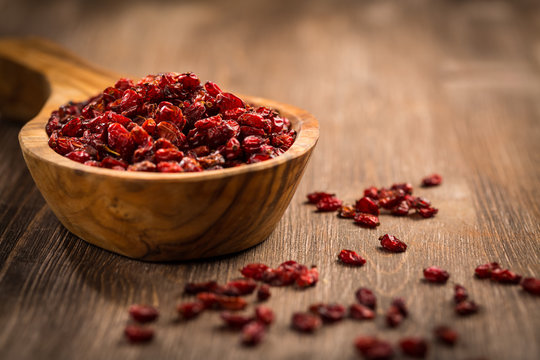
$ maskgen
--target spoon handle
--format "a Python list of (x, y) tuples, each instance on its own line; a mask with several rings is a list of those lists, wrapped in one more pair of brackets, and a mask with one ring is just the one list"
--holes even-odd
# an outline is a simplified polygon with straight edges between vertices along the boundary
[(0, 85), (0, 113), (2, 117), (25, 122), (37, 115), (40, 111), (49, 112), (70, 100), (81, 101), (97, 94), (108, 86), (112, 86), (120, 76), (98, 68), (86, 62), (53, 42), (35, 37), (28, 38), (0, 38), (0, 77), (2, 81)]

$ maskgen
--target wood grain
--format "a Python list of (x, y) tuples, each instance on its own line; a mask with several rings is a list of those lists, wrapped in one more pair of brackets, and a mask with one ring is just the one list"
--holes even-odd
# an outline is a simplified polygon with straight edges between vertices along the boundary
[[(8, 35), (44, 34), (99, 66), (137, 75), (170, 70), (192, 70), (230, 90), (270, 98), (307, 109), (321, 121), (321, 139), (290, 206), (267, 242), (237, 255), (206, 261), (170, 264), (148, 264), (120, 257), (86, 244), (63, 228), (37, 191), (20, 155), (16, 138), (20, 125), (2, 119), (0, 135), (0, 292), (0, 357), (4, 359), (143, 359), (150, 358), (215, 359), (302, 359), (357, 358), (351, 342), (359, 334), (377, 334), (394, 341), (405, 335), (429, 336), (434, 324), (451, 323), (461, 334), (461, 342), (453, 349), (431, 343), (429, 359), (535, 359), (539, 358), (540, 319), (537, 300), (516, 288), (473, 279), (474, 266), (494, 260), (524, 275), (540, 277), (540, 120), (540, 9), (536, 1), (488, 1), (392, 1), (226, 2), (99, 3), (96, 8), (84, 3), (54, 1), (34, 12), (35, 2), (2, 7), (0, 33)], [(319, 266), (322, 282), (310, 290), (274, 289), (269, 305), (277, 312), (277, 322), (260, 348), (241, 348), (237, 334), (221, 330), (217, 314), (206, 313), (198, 320), (184, 324), (174, 323), (174, 306), (184, 299), (180, 291), (186, 282), (216, 278), (219, 282), (236, 277), (241, 266), (254, 261), (276, 265), (288, 258)], [(434, 220), (382, 217), (378, 230), (363, 230), (330, 214), (316, 214), (303, 200), (309, 190), (330, 190), (351, 203), (365, 187), (407, 180), (417, 185), (421, 177), (436, 170), (446, 178), (442, 187), (416, 190), (430, 199), (441, 211)], [(355, 289), (361, 285), (375, 289), (380, 303), (377, 321), (362, 323), (350, 321), (325, 328), (314, 336), (301, 336), (289, 330), (290, 315), (317, 301), (352, 302)], [(126, 307), (135, 302), (149, 302), (162, 309), (156, 340), (148, 346), (132, 347), (123, 342), (122, 330), (127, 321)], [(452, 282), (464, 284), (482, 308), (480, 315), (464, 319), (454, 317), (451, 304)], [(382, 316), (393, 296), (406, 297), (412, 316), (397, 330), (387, 330)], [(437, 264), (452, 273), (447, 286), (429, 286), (420, 281), (422, 267)], [(389, 232), (408, 243), (408, 252), (397, 255), (379, 252), (377, 236)], [(341, 248), (356, 249), (369, 260), (361, 269), (342, 268), (334, 259)]]

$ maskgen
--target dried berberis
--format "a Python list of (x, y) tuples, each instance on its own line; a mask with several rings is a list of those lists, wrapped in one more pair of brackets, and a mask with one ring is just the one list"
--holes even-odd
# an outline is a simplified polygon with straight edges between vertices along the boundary
[(359, 353), (367, 360), (386, 360), (390, 359), (394, 356), (394, 352), (393, 348), (390, 343), (379, 339), (373, 336), (361, 336), (356, 338), (354, 344)]
[(349, 314), (351, 318), (359, 320), (366, 320), (375, 318), (375, 312), (370, 308), (366, 306), (359, 304), (352, 304), (349, 308)]
[(407, 337), (400, 340), (399, 344), (404, 354), (413, 357), (422, 358), (426, 356), (428, 348), (427, 342), (423, 338), (415, 337)]
[(434, 283), (446, 283), (450, 276), (448, 272), (436, 266), (432, 266), (423, 270), (424, 278), (428, 281)]
[(339, 259), (342, 263), (353, 266), (361, 266), (365, 264), (366, 262), (367, 261), (354, 251), (353, 250), (349, 250), (343, 249), (338, 256)]
[(141, 343), (151, 341), (154, 336), (154, 330), (149, 327), (145, 327), (138, 325), (129, 325), (125, 327), (124, 333), (128, 340), (132, 343)]
[(526, 278), (522, 280), (521, 285), (523, 289), (524, 290), (529, 293), (535, 295), (539, 296), (540, 294), (540, 279), (530, 277), (532, 278)]
[(320, 328), (322, 324), (321, 318), (317, 315), (309, 313), (302, 313), (298, 312), (293, 314), (292, 319), (292, 328), (298, 331), (303, 332), (313, 332)]
[(427, 187), (440, 185), (442, 182), (442, 176), (438, 174), (434, 173), (422, 179), (422, 186)]
[(338, 304), (326, 304), (321, 303), (317, 304), (310, 305), (309, 311), (320, 316), (324, 322), (331, 323), (341, 321), (345, 317), (346, 311), (345, 306)]
[(496, 261), (491, 263), (483, 264), (476, 267), (475, 272), (475, 277), (482, 279), (490, 279), (497, 282), (507, 284), (519, 284), (521, 280), (521, 276), (508, 269), (502, 269)]
[(479, 309), (477, 304), (473, 301), (466, 300), (459, 303), (455, 306), (455, 312), (459, 315), (463, 316), (467, 316), (478, 312)]
[(382, 247), (388, 251), (397, 253), (406, 251), (407, 247), (405, 243), (394, 236), (393, 235), (385, 234), (379, 238)]
[(453, 346), (457, 342), (458, 338), (459, 337), (457, 332), (453, 329), (447, 326), (443, 325), (439, 326), (434, 329), (434, 333), (436, 337), (440, 342)]
[(365, 288), (359, 288), (355, 293), (356, 298), (359, 303), (365, 306), (374, 310), (376, 309), (376, 304), (377, 302), (376, 297), (372, 291), (372, 290)]
[(157, 319), (159, 315), (158, 310), (153, 307), (149, 305), (141, 305), (135, 304), (130, 306), (129, 311), (130, 316), (136, 321), (142, 323), (151, 322)]
[(262, 281), (272, 286), (284, 286), (291, 285), (295, 283), (298, 287), (303, 288), (313, 286), (318, 282), (319, 276), (318, 269), (314, 266), (310, 268), (304, 265), (300, 264), (293, 260), (289, 260), (281, 264), (275, 269), (271, 268), (266, 265), (258, 263), (250, 264), (241, 269), (241, 273), (246, 277)]
[(167, 73), (156, 75), (149, 75), (136, 83), (127, 79), (120, 79), (116, 84), (84, 102), (67, 104), (52, 112), (45, 129), (49, 137), (49, 146), (58, 153), (83, 164), (119, 170), (155, 172), (193, 172), (226, 168), (263, 161), (279, 156), (291, 147), (296, 137), (289, 120), (281, 116), (277, 111), (264, 107), (253, 107), (231, 93), (224, 92), (214, 83), (208, 82), (203, 86), (197, 76), (192, 73)]

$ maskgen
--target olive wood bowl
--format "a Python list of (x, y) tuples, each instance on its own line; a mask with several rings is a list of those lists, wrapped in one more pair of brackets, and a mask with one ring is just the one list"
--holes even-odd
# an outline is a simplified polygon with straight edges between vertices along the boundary
[(49, 147), (45, 126), (52, 110), (69, 101), (83, 101), (115, 83), (120, 76), (95, 68), (56, 45), (41, 39), (29, 38), (25, 39), (0, 39), (0, 73), (6, 85), (0, 89), (0, 110), (10, 118), (27, 119), (34, 116), (20, 131), (19, 142), (28, 168), (38, 188), (55, 215), (69, 231), (91, 244), (128, 257), (149, 261), (169, 261), (211, 257), (237, 252), (260, 243), (269, 236), (282, 216), (291, 200), (318, 139), (319, 132), (317, 120), (307, 112), (292, 106), (252, 96), (242, 96), (248, 103), (275, 108), (290, 119), (293, 127), (298, 133), (296, 140), (290, 149), (279, 157), (264, 162), (226, 169), (193, 173), (166, 174), (160, 173), (127, 172), (86, 166), (59, 155)]

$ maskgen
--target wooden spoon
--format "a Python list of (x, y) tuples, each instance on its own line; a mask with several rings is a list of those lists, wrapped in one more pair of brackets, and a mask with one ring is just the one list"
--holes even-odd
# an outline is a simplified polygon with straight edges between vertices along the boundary
[(312, 114), (292, 106), (256, 97), (242, 96), (249, 103), (275, 108), (290, 120), (298, 135), (292, 147), (280, 157), (263, 162), (234, 168), (198, 173), (165, 174), (159, 173), (125, 172), (87, 166), (68, 159), (56, 153), (49, 147), (45, 126), (52, 110), (69, 101), (82, 101), (98, 93), (121, 77), (93, 67), (54, 44), (40, 39), (2, 39), (0, 43), (0, 73), (8, 86), (0, 89), (0, 98), (9, 98), (0, 102), (2, 113), (22, 120), (40, 112), (20, 130), (19, 140), (26, 163), (38, 188), (54, 213), (66, 228), (87, 242), (125, 256), (151, 261), (181, 260), (216, 256), (236, 252), (258, 244), (269, 236), (286, 209), (295, 191), (318, 138), (318, 124)]

